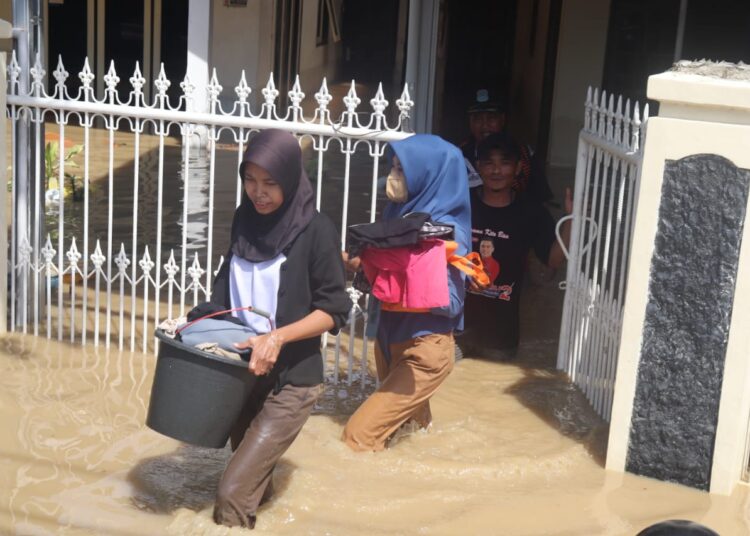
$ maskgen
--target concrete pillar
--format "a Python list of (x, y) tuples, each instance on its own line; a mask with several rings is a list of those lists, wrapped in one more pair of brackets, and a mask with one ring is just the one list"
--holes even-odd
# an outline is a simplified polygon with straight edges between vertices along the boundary
[[(189, 6), (186, 73), (195, 88), (190, 111), (209, 112), (209, 102), (207, 88), (210, 78), (209, 68), (212, 18), (211, 13), (211, 3), (204, 0), (189, 0)], [(190, 141), (193, 145), (205, 146), (207, 142), (207, 134), (204, 128), (198, 128), (196, 139)]]
[(660, 102), (659, 116), (648, 121), (634, 233), (607, 456), (607, 468), (670, 481), (721, 494), (730, 494), (745, 469), (750, 405), (750, 239), (747, 222), (750, 167), (750, 68), (734, 66), (684, 63), (672, 71), (649, 77), (648, 97)]
[[(8, 206), (8, 197), (6, 185), (8, 180), (6, 157), (7, 152), (6, 113), (1, 113), (0, 118), (0, 334), (5, 333), (7, 329), (8, 269), (8, 219), (9, 215)], [(5, 52), (0, 51), (0, 110), (6, 110), (6, 93), (7, 83), (6, 70), (7, 60)], [(12, 27), (10, 23), (4, 20), (0, 20), (0, 39), (10, 39), (12, 35)]]
[(407, 54), (405, 73), (405, 78), (409, 88), (410, 94), (415, 104), (411, 112), (412, 119), (411, 124), (414, 131), (418, 133), (429, 133), (432, 129), (434, 108), (436, 53), (440, 4), (439, 0), (410, 0), (407, 36)]

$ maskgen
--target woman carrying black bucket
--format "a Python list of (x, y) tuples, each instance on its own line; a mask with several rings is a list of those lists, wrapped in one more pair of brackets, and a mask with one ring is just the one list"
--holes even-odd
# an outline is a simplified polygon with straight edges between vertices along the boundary
[(303, 169), (300, 147), (291, 134), (276, 130), (265, 130), (251, 140), (239, 169), (244, 192), (232, 224), (230, 251), (215, 280), (212, 302), (228, 308), (250, 305), (271, 312), (273, 329), (269, 332), (268, 321), (256, 315), (239, 313), (239, 317), (261, 334), (238, 345), (239, 349), (252, 348), (248, 370), (259, 377), (245, 409), (235, 425), (230, 438), (233, 454), (219, 483), (214, 513), (215, 523), (230, 526), (254, 527), (257, 506), (273, 492), (271, 480), (274, 466), (293, 441), (308, 418), (321, 389), (323, 370), (320, 348), (320, 335), (326, 331), (336, 331), (346, 322), (352, 303), (345, 290), (345, 273), (340, 259), (338, 235), (331, 221), (315, 209), (311, 184)]

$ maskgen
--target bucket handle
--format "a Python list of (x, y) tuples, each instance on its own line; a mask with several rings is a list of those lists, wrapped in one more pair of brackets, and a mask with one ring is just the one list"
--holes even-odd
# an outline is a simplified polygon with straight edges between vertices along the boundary
[(175, 330), (175, 335), (179, 334), (183, 330), (192, 325), (202, 320), (221, 315), (237, 311), (246, 311), (251, 312), (268, 319), (271, 330), (272, 332), (274, 328), (273, 322), (271, 318), (271, 314), (263, 310), (250, 306), (241, 306), (243, 307), (238, 307), (214, 312), (193, 320), (181, 326)]

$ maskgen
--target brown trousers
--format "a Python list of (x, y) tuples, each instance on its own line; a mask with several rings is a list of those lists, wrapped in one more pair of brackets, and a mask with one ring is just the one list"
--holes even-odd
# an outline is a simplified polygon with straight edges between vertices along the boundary
[(257, 395), (252, 396), (232, 431), (231, 445), (234, 452), (219, 482), (213, 516), (216, 524), (254, 528), (256, 510), (272, 493), (272, 473), (275, 465), (294, 440), (308, 418), (321, 391), (321, 386), (300, 386), (286, 385), (275, 395), (268, 385), (259, 388)]
[(388, 440), (402, 424), (411, 419), (424, 428), (431, 423), (429, 400), (452, 370), (454, 361), (454, 340), (452, 334), (432, 334), (400, 343), (391, 345), (390, 350), (391, 359), (388, 364), (377, 342), (375, 347), (376, 365), (381, 385), (357, 410), (350, 418), (345, 427), (342, 439), (355, 451), (379, 451), (385, 448)]

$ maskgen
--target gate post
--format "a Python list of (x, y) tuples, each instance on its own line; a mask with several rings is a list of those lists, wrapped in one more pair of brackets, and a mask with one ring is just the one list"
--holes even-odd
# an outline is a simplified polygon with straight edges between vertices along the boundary
[[(0, 151), (0, 335), (7, 331), (8, 314), (7, 310), (8, 290), (8, 213), (7, 174), (6, 149), (7, 145), (6, 128), (6, 93), (7, 89), (6, 66), (6, 52), (0, 52), (0, 113)], [(5, 40), (12, 38), (12, 27), (10, 23), (0, 19), (0, 39)]]
[(750, 228), (748, 203), (750, 178), (750, 68), (723, 64), (680, 62), (672, 71), (649, 77), (648, 97), (660, 102), (659, 116), (649, 119), (636, 214), (613, 407), (606, 468), (674, 482), (721, 494), (730, 494), (743, 473), (750, 406)]

